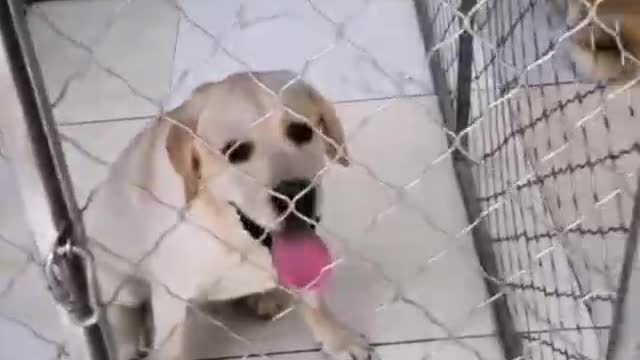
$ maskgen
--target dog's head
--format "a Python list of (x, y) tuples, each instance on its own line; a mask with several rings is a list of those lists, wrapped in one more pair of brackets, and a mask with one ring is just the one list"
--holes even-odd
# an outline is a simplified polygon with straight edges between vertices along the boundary
[(298, 81), (287, 86), (279, 99), (264, 87), (276, 93), (294, 78), (294, 74), (283, 71), (234, 74), (219, 82), (206, 84), (196, 89), (189, 100), (165, 115), (173, 122), (167, 138), (166, 146), (171, 164), (183, 181), (185, 198), (188, 203), (205, 192), (213, 199), (235, 207), (246, 230), (255, 238), (264, 236), (270, 241), (267, 234), (272, 231), (297, 231), (314, 228), (305, 218), (317, 220), (320, 196), (319, 175), (326, 166), (325, 156), (346, 166), (348, 162), (343, 130), (332, 105), (308, 84)]

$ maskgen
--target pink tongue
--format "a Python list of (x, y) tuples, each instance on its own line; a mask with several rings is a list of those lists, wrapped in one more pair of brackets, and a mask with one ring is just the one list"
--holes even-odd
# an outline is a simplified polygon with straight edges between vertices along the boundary
[(284, 286), (291, 289), (319, 289), (325, 284), (330, 272), (328, 267), (332, 262), (331, 256), (328, 249), (320, 237), (313, 233), (309, 232), (292, 235), (279, 233), (273, 235), (273, 261), (280, 283)]

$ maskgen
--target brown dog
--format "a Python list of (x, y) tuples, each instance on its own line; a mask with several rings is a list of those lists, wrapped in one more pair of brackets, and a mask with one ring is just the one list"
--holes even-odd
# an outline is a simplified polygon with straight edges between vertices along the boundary
[(595, 18), (571, 36), (569, 48), (579, 74), (591, 80), (615, 83), (625, 83), (634, 79), (640, 75), (640, 0), (553, 0), (558, 5), (566, 5), (567, 19), (570, 26), (575, 27), (587, 18), (591, 7), (595, 7)]

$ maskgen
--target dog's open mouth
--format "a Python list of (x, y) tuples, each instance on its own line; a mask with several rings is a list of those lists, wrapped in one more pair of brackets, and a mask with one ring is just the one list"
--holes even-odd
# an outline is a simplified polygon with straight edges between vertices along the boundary
[(261, 242), (261, 244), (271, 250), (273, 242), (271, 235), (265, 228), (258, 224), (247, 216), (245, 214), (242, 210), (234, 204), (231, 204), (235, 209), (240, 218), (240, 220), (245, 231), (246, 231), (250, 234), (252, 238)]
[[(304, 230), (296, 229), (296, 231), (278, 230), (271, 232), (255, 222), (236, 206), (232, 204), (238, 214), (243, 227), (254, 239), (261, 241), (262, 245), (268, 248), (273, 258), (273, 264), (277, 272), (280, 283), (288, 288), (297, 289), (317, 289), (323, 286), (330, 272), (331, 256), (327, 247), (324, 242), (315, 232), (315, 223), (309, 223), (308, 228)], [(318, 216), (316, 222), (320, 221)]]
[[(271, 234), (262, 226), (258, 224), (250, 218), (235, 204), (231, 204), (234, 208), (239, 216), (242, 225), (245, 231), (250, 234), (252, 238), (259, 241), (262, 245), (266, 247), (270, 250), (272, 249), (273, 241)], [(315, 223), (309, 223), (309, 226), (312, 231), (315, 231), (316, 227), (316, 223), (319, 223), (321, 219), (319, 215), (314, 218)]]

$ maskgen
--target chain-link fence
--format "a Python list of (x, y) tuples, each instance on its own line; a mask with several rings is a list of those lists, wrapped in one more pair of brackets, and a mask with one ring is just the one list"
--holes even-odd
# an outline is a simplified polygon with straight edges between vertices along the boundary
[[(640, 128), (634, 106), (637, 90), (640, 7), (631, 0), (603, 0), (597, 13), (587, 0), (364, 0), (346, 4), (333, 1), (238, 2), (229, 25), (217, 27), (204, 18), (226, 24), (223, 1), (135, 0), (84, 2), (57, 1), (27, 6), (22, 1), (5, 0), (0, 7), (4, 50), (0, 75), (3, 108), (0, 183), (11, 197), (2, 211), (0, 279), (0, 355), (15, 358), (67, 358), (70, 354), (89, 359), (173, 358), (234, 358), (315, 359), (322, 350), (335, 359), (635, 359), (638, 355), (636, 318), (640, 299), (636, 249), (640, 216)], [(287, 285), (278, 254), (286, 256), (289, 227), (316, 231), (328, 239), (336, 260), (325, 260), (320, 275), (331, 269), (335, 284), (325, 292)], [(171, 22), (137, 28), (141, 16), (175, 15), (178, 32), (196, 34), (183, 50), (176, 38), (171, 90), (153, 96), (138, 85), (156, 76), (155, 65), (170, 60), (154, 57), (130, 70), (120, 66), (131, 53), (148, 51), (157, 44), (135, 43), (147, 33), (165, 33)], [(239, 304), (270, 320), (248, 326), (234, 317)], [(102, 9), (100, 22), (81, 18), (88, 5)], [(132, 106), (142, 106), (144, 115), (122, 116), (117, 108)], [(105, 135), (125, 122), (138, 121), (114, 138)], [(207, 81), (219, 81), (238, 71), (220, 85), (193, 89)], [(302, 41), (278, 49), (296, 31)], [(92, 126), (83, 140), (73, 136), (81, 126)], [(128, 43), (133, 45), (104, 50), (104, 42)], [(331, 314), (319, 297), (322, 292), (335, 309)], [(341, 57), (345, 48), (355, 55), (353, 64)], [(316, 201), (319, 183), (324, 189), (322, 207)], [(194, 56), (197, 61), (178, 64), (179, 56)], [(314, 255), (291, 251), (311, 264)], [(287, 67), (296, 75), (266, 72)], [(88, 79), (99, 84), (90, 89), (82, 93)], [(127, 143), (116, 150), (104, 142)], [(290, 320), (298, 309), (304, 320)], [(400, 30), (403, 22), (416, 33)], [(326, 152), (331, 161), (317, 161)], [(365, 333), (369, 347), (356, 333)]]
[[(620, 284), (620, 270), (626, 266), (621, 260), (631, 231), (634, 184), (638, 163), (638, 136), (633, 103), (635, 78), (632, 72), (615, 87), (596, 82), (599, 70), (595, 58), (602, 55), (605, 44), (618, 41), (618, 45), (607, 48), (615, 60), (608, 71), (615, 75), (616, 68), (637, 66), (636, 54), (623, 52), (624, 47), (632, 47), (628, 22), (623, 33), (620, 23), (632, 19), (633, 15), (622, 16), (622, 11), (637, 12), (637, 5), (620, 1), (604, 1), (610, 5), (617, 5), (620, 12), (613, 16), (589, 19), (586, 1), (464, 1), (460, 4), (434, 3), (430, 7), (435, 19), (434, 43), (445, 43), (434, 66), (440, 77), (443, 107), (450, 115), (453, 126), (469, 150), (463, 156), (470, 164), (476, 184), (477, 196), (498, 264), (498, 281), (507, 297), (508, 306), (525, 345), (536, 358), (604, 358), (608, 345), (617, 341), (608, 337)], [(584, 46), (593, 58), (585, 69), (578, 44), (587, 36), (592, 41)], [(562, 329), (576, 329), (562, 334)]]

